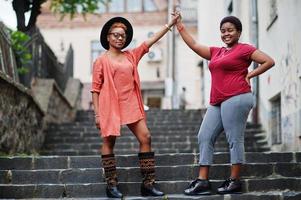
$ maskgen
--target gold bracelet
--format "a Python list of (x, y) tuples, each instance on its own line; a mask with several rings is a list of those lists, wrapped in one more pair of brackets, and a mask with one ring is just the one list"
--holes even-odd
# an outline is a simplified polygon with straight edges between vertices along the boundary
[(168, 24), (165, 24), (165, 27), (170, 31), (172, 31), (171, 27), (168, 26)]

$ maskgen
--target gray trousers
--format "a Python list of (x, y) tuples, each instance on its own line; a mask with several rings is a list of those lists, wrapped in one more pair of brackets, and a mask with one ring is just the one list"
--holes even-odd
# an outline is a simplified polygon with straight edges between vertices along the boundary
[(234, 96), (221, 103), (221, 105), (217, 106), (209, 106), (207, 110), (200, 128), (198, 135), (198, 139), (200, 154), (199, 165), (211, 165), (213, 161), (214, 145), (219, 134), (224, 130), (226, 135), (227, 140), (229, 144), (230, 153), (231, 159), (231, 164), (239, 164), (245, 162), (244, 149), (244, 134), (246, 126), (248, 115), (253, 106), (253, 102), (254, 102), (252, 93), (247, 93), (235, 96)]

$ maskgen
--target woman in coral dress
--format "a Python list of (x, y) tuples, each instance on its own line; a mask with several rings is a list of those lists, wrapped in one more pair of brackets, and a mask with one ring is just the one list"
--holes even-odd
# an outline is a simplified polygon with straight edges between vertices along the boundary
[(162, 196), (165, 194), (155, 187), (155, 170), (154, 153), (151, 148), (151, 137), (145, 121), (145, 114), (140, 89), (140, 82), (137, 68), (140, 60), (144, 54), (148, 52), (150, 47), (169, 31), (178, 19), (174, 18), (169, 24), (165, 24), (165, 26), (151, 37), (136, 48), (130, 50), (122, 51), (131, 42), (133, 34), (133, 30), (131, 25), (127, 19), (120, 17), (114, 17), (104, 24), (100, 37), (101, 44), (107, 51), (96, 59), (93, 67), (92, 90), (92, 98), (94, 107), (96, 127), (100, 129), (101, 136), (103, 137), (103, 143), (101, 151), (102, 155), (102, 163), (105, 173), (107, 184), (106, 193), (108, 197), (112, 197), (119, 198), (123, 196), (118, 187), (116, 168), (116, 162), (113, 150), (115, 145), (116, 137), (120, 136), (120, 129), (121, 125), (127, 125), (136, 137), (140, 145), (140, 151), (138, 155), (139, 158), (140, 168), (143, 178), (141, 186), (141, 196)]

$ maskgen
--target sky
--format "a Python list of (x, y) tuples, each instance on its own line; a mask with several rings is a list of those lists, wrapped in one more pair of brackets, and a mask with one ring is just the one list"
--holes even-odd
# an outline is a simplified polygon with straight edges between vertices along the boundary
[(14, 11), (12, 7), (12, 1), (10, 0), (0, 0), (0, 21), (1, 21), (8, 27), (14, 30), (16, 30), (17, 23), (16, 20), (16, 16)]

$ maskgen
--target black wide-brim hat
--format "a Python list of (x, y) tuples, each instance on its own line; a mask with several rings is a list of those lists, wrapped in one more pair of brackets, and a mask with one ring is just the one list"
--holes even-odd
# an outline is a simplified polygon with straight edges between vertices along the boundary
[(128, 46), (132, 40), (133, 34), (133, 30), (132, 26), (128, 20), (122, 17), (115, 17), (106, 22), (102, 28), (100, 36), (100, 41), (102, 46), (107, 50), (109, 49), (109, 43), (107, 40), (107, 36), (109, 31), (111, 27), (115, 22), (119, 22), (123, 24), (127, 27), (126, 34), (126, 39), (125, 43), (123, 47), (124, 48)]

